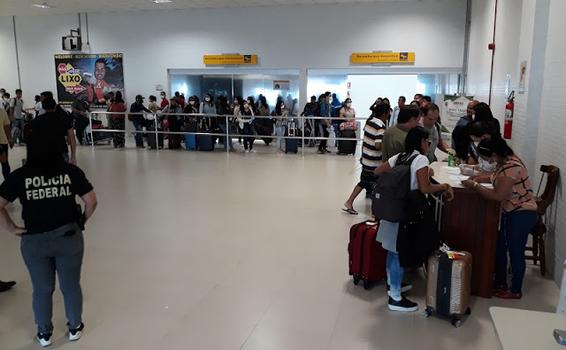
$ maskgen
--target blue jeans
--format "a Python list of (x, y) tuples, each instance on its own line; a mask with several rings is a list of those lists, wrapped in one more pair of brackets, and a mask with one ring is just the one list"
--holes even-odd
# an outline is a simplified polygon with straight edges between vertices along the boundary
[(139, 147), (143, 147), (143, 133), (140, 131), (143, 131), (143, 120), (134, 120), (133, 123), (136, 131), (135, 136), (136, 146)]
[(522, 286), (526, 268), (525, 257), (525, 249), (529, 234), (537, 220), (537, 214), (533, 211), (522, 210), (508, 213), (503, 213), (501, 219), (501, 226), (498, 237), (496, 253), (495, 280), (496, 287), (507, 289), (508, 254), (512, 272), (511, 287), (511, 293), (522, 293)]
[[(224, 149), (226, 149), (229, 144), (230, 149), (233, 149), (233, 142), (231, 137), (224, 137)], [(219, 126), (223, 133), (227, 134), (226, 125), (225, 123), (219, 123)]]
[(52, 295), (55, 289), (55, 279), (58, 275), (60, 289), (63, 295), (66, 314), (70, 328), (77, 328), (82, 323), (82, 309), (83, 299), (80, 281), (84, 247), (83, 235), (77, 224), (69, 224), (48, 232), (21, 236), (21, 252), (31, 278), (33, 289), (33, 309), (39, 333), (52, 333), (53, 329), (52, 319), (53, 307)]
[(388, 282), (390, 289), (388, 293), (391, 298), (398, 300), (402, 298), (401, 293), (401, 289), (403, 278), (404, 273), (404, 269), (400, 266), (399, 255), (396, 253), (388, 251), (386, 263), (387, 276)]

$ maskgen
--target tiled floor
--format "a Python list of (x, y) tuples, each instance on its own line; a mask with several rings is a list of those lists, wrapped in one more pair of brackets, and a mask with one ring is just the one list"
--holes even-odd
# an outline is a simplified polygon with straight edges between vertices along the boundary
[[(60, 292), (55, 295), (55, 349), (118, 350), (134, 349), (291, 350), (420, 349), (501, 349), (487, 307), (498, 305), (553, 312), (559, 295), (555, 282), (541, 278), (536, 268), (529, 268), (523, 301), (473, 299), (473, 315), (458, 330), (439, 318), (424, 319), (422, 312), (411, 314), (390, 313), (386, 307), (386, 294), (382, 283), (367, 291), (353, 285), (348, 275), (346, 250), (349, 227), (367, 216), (370, 205), (361, 196), (356, 205), (362, 214), (356, 218), (341, 213), (340, 208), (355, 183), (359, 166), (354, 157), (270, 154), (261, 145), (257, 154), (242, 154), (124, 150), (116, 151), (102, 146), (94, 152), (88, 147), (80, 149), (79, 163), (94, 184), (100, 200), (99, 209), (86, 231), (86, 254), (83, 271), (86, 333), (78, 344), (69, 344), (64, 340), (65, 318)], [(17, 279), (17, 288), (0, 295), (0, 349), (35, 349), (30, 283), (19, 253), (17, 238), (4, 233), (0, 237), (0, 279)], [(411, 295), (423, 309), (424, 279), (418, 272), (409, 276), (416, 285)], [(22, 148), (12, 152), (12, 164), (20, 164)], [(9, 209), (15, 216), (20, 211), (17, 204)]]

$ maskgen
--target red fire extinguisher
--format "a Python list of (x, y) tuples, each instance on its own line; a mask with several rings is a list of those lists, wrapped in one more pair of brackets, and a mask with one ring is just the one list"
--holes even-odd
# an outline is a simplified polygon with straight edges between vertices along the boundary
[(512, 135), (513, 116), (514, 112), (514, 91), (512, 91), (510, 95), (509, 95), (507, 99), (507, 103), (505, 109), (504, 135), (505, 140), (506, 139), (511, 139)]

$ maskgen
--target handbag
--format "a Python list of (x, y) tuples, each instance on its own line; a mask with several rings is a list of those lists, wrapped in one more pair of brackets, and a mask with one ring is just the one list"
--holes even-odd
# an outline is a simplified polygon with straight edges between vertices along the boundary
[(357, 129), (357, 123), (354, 121), (347, 121), (340, 124), (340, 130), (343, 131), (349, 130), (354, 131), (358, 130)]

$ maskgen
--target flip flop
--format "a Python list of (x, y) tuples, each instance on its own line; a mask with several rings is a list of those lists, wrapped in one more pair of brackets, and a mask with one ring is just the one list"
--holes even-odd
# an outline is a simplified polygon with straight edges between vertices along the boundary
[(358, 215), (359, 213), (353, 209), (345, 208), (344, 208), (341, 210), (351, 215)]

